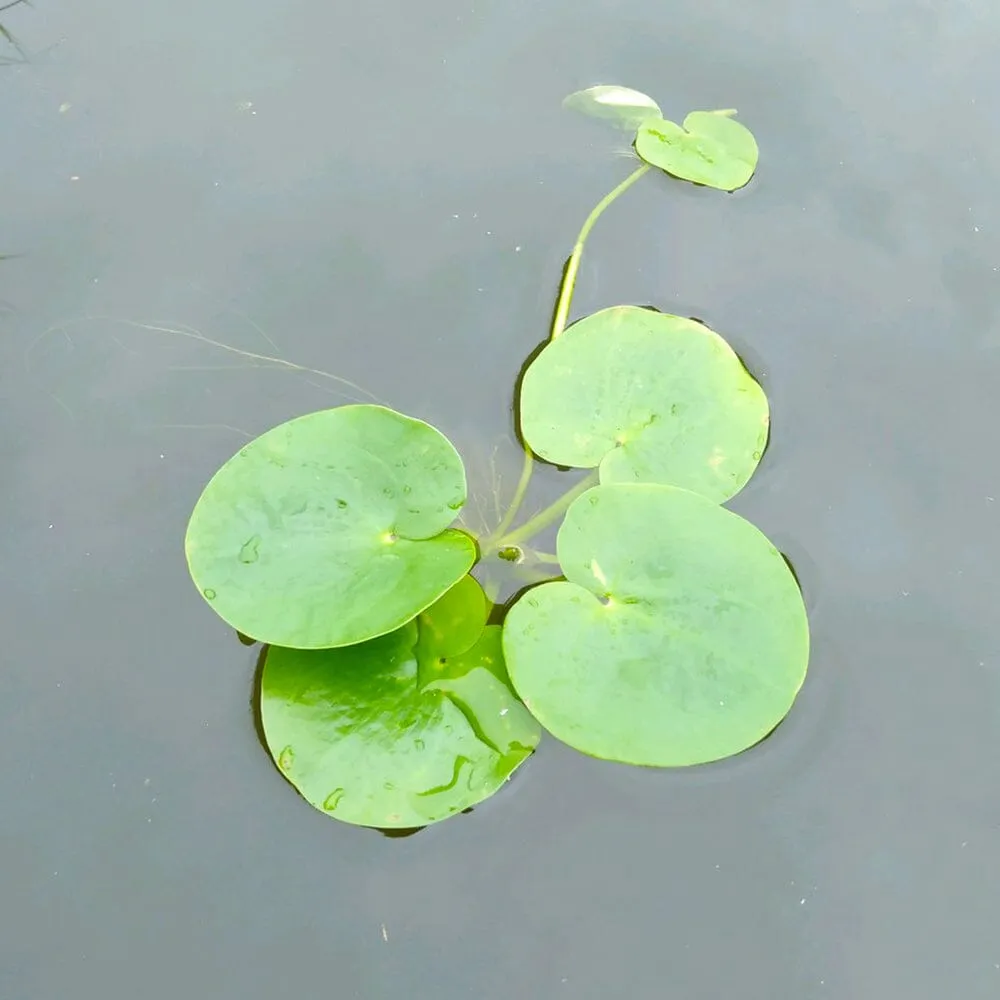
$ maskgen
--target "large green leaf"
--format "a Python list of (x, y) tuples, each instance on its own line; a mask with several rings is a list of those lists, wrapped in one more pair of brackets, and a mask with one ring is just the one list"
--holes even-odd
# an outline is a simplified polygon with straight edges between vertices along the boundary
[(555, 737), (592, 756), (643, 765), (678, 766), (698, 764), (736, 754), (764, 738), (788, 712), (804, 680), (808, 658), (808, 623), (799, 588), (783, 557), (754, 526), (733, 513), (689, 491), (658, 485), (616, 485), (594, 487), (574, 501), (558, 534), (558, 553), (567, 581), (546, 583), (527, 591), (509, 611), (503, 630), (503, 646), (512, 683), (531, 712)]
[(684, 487), (721, 502), (743, 488), (759, 462), (767, 440), (769, 417), (766, 396), (729, 346), (719, 335), (698, 322), (633, 306), (619, 306), (597, 312), (571, 326), (542, 350), (524, 374), (520, 397), (520, 423), (525, 440), (536, 454), (558, 465), (600, 469), (600, 482), (655, 482)]
[(563, 107), (597, 118), (611, 121), (620, 127), (628, 129), (636, 129), (644, 120), (661, 117), (660, 108), (652, 98), (645, 94), (627, 87), (611, 85), (599, 85), (572, 93), (563, 100)]
[(748, 128), (730, 118), (731, 111), (698, 111), (688, 114), (682, 127), (661, 118), (644, 120), (639, 126), (635, 143), (636, 152), (644, 161), (679, 178), (727, 191), (732, 191), (744, 186), (751, 178), (756, 168), (759, 154), (757, 144)]
[(207, 601), (228, 624), (248, 636), (275, 645), (312, 649), (353, 644), (394, 630), (434, 602), (470, 569), (477, 555), (474, 541), (464, 533), (447, 529), (466, 500), (466, 479), (461, 459), (451, 443), (434, 427), (381, 406), (353, 405), (308, 414), (273, 428), (244, 447), (214, 475), (198, 501), (187, 529), (186, 554), (192, 577)]
[(261, 687), (261, 713), (268, 746), (280, 769), (310, 803), (327, 814), (350, 823), (387, 828), (415, 827), (442, 820), (494, 794), (537, 745), (541, 729), (510, 689), (503, 661), (499, 626), (485, 626), (487, 607), (482, 590), (471, 577), (465, 577), (433, 606), (401, 629), (354, 647), (316, 651), (271, 647), (266, 654)]

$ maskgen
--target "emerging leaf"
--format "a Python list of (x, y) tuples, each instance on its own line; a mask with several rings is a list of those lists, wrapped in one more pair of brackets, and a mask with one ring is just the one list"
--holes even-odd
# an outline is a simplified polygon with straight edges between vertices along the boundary
[(626, 87), (607, 85), (599, 85), (570, 94), (562, 103), (565, 108), (580, 112), (589, 116), (613, 122), (623, 129), (633, 130), (647, 119), (660, 117), (661, 111), (655, 101), (647, 95)]

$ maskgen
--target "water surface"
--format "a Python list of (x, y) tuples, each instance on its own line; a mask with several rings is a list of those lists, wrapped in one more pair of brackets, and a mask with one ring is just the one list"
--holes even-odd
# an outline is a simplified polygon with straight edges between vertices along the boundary
[[(1000, 867), (1000, 626), (997, 622), (1000, 476), (994, 441), (1000, 364), (995, 38), (1000, 14), (982, 0), (949, 6), (909, 0), (620, 3), (609, 0), (343, 4), (38, 0), (2, 15), (32, 59), (0, 68), (5, 153), (0, 164), (0, 252), (22, 255), (0, 263), (0, 491), (4, 658), (0, 680), (3, 997), (214, 997), (660, 998), (995, 997), (1000, 986), (999, 897), (989, 875)], [(256, 742), (249, 702), (256, 655), (216, 621), (188, 581), (181, 544), (187, 516), (207, 477), (249, 436), (307, 410), (366, 396), (327, 377), (263, 368), (198, 336), (327, 372), (443, 429), (465, 453), (476, 492), (489, 504), (491, 454), (508, 490), (519, 462), (511, 431), (510, 393), (521, 363), (544, 336), (563, 259), (587, 210), (629, 171), (620, 136), (559, 110), (566, 92), (602, 81), (648, 90), (674, 119), (694, 108), (737, 107), (763, 149), (757, 179), (732, 198), (647, 177), (598, 223), (580, 276), (575, 313), (632, 301), (700, 317), (731, 339), (772, 398), (773, 440), (754, 483), (733, 503), (790, 554), (807, 594), (815, 641), (809, 681), (792, 715), (770, 740), (738, 759), (688, 773), (649, 773), (585, 759), (549, 739), (504, 792), (471, 813), (403, 841), (333, 823), (299, 801)], [(550, 470), (536, 480), (536, 506), (562, 492), (560, 474)]]

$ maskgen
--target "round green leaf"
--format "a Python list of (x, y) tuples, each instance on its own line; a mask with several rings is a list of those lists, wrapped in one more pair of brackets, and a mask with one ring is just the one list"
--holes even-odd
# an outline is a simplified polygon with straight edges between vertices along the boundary
[(263, 642), (306, 649), (327, 648), (356, 643), (394, 630), (431, 604), (468, 572), (476, 558), (475, 542), (463, 532), (447, 529), (466, 500), (466, 479), (461, 459), (452, 444), (432, 426), (377, 405), (352, 405), (308, 414), (273, 428), (244, 447), (215, 474), (197, 502), (188, 526), (185, 547), (191, 576), (210, 605), (233, 629)]
[(599, 85), (575, 92), (564, 99), (563, 107), (600, 119), (609, 120), (623, 128), (634, 129), (647, 119), (661, 117), (661, 111), (656, 102), (646, 94), (626, 87), (610, 85)]
[(733, 191), (747, 184), (756, 169), (759, 154), (757, 144), (748, 128), (730, 118), (731, 111), (691, 112), (684, 120), (683, 127), (661, 118), (644, 120), (639, 126), (635, 143), (636, 152), (644, 161), (679, 178), (727, 191)]
[(282, 772), (313, 806), (333, 817), (354, 824), (384, 828), (416, 827), (442, 820), (494, 794), (537, 745), (541, 729), (510, 689), (503, 661), (499, 626), (484, 627), (487, 603), (478, 584), (467, 576), (429, 610), (394, 632), (353, 647), (315, 651), (271, 647), (266, 654), (261, 683), (261, 716), (269, 750)]
[(651, 482), (684, 487), (720, 502), (739, 492), (754, 472), (766, 445), (769, 422), (767, 398), (731, 348), (720, 336), (699, 322), (634, 306), (619, 306), (599, 311), (571, 326), (542, 350), (525, 372), (520, 393), (520, 426), (526, 441), (537, 455), (555, 464), (583, 468), (599, 467), (601, 483)]
[(594, 487), (574, 501), (558, 534), (558, 553), (567, 581), (546, 583), (527, 591), (509, 611), (503, 630), (503, 647), (512, 683), (531, 712), (555, 737), (592, 756), (636, 764), (660, 766), (693, 765), (734, 755), (762, 740), (788, 712), (804, 680), (808, 658), (808, 622), (798, 585), (782, 556), (758, 529), (737, 515), (689, 491), (658, 485), (616, 485)]

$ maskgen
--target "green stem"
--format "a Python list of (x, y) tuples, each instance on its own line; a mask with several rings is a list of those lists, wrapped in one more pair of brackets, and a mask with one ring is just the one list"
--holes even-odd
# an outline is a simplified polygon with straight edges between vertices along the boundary
[(532, 451), (528, 446), (524, 444), (524, 461), (520, 477), (514, 495), (508, 508), (495, 530), (491, 532), (484, 542), (484, 548), (492, 548), (497, 539), (502, 537), (513, 521), (525, 496), (532, 473), (534, 458)]
[(644, 163), (602, 199), (595, 207), (584, 222), (566, 267), (557, 302), (550, 338), (554, 339), (564, 332), (567, 323), (571, 302), (584, 246), (590, 232), (597, 220), (608, 206), (652, 168)]
[(532, 549), (528, 553), (532, 562), (547, 565), (559, 565), (559, 560), (557, 554), (537, 551)]
[[(530, 448), (525, 444), (522, 471), (512, 500), (496, 529), (482, 542), (481, 551), (485, 554), (507, 545), (513, 545), (530, 537), (554, 521), (580, 493), (596, 482), (596, 473), (583, 481), (554, 503), (508, 535), (505, 534), (514, 520), (525, 497), (533, 470), (534, 456)], [(550, 336), (553, 340), (564, 332), (567, 323), (580, 262), (586, 241), (598, 218), (616, 199), (652, 168), (644, 163), (607, 194), (592, 210), (582, 226), (565, 269), (558, 297)]]
[(499, 548), (510, 545), (519, 545), (553, 523), (570, 505), (581, 494), (598, 483), (598, 472), (596, 469), (548, 506), (513, 531), (497, 540), (494, 547)]

